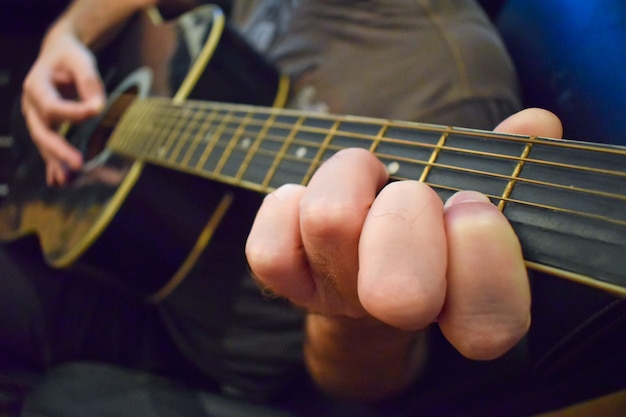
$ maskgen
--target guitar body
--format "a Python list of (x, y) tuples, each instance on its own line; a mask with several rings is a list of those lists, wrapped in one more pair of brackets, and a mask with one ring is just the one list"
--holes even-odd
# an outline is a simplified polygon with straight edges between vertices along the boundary
[[(10, 185), (10, 192), (0, 208), (0, 239), (11, 244), (36, 237), (46, 262), (56, 268), (70, 268), (157, 301), (167, 296), (190, 274), (210, 275), (216, 264), (237, 263), (244, 266), (243, 242), (257, 204), (246, 200), (260, 197), (239, 191), (237, 204), (230, 188), (198, 177), (115, 155), (106, 148), (107, 141), (121, 115), (136, 98), (150, 96), (170, 97), (172, 101), (196, 98), (274, 106), (284, 100), (286, 84), (280, 74), (258, 56), (225, 23), (220, 9), (203, 5), (170, 22), (155, 24), (148, 14), (138, 15), (109, 48), (100, 55), (101, 73), (106, 83), (112, 86), (108, 107), (99, 118), (68, 128), (65, 137), (84, 153), (86, 165), (68, 186), (49, 188), (45, 183), (45, 167), (35, 148), (31, 147), (20, 160)], [(225, 234), (221, 245), (208, 245), (216, 233)], [(218, 227), (226, 218), (230, 227)], [(241, 250), (232, 250), (235, 245), (241, 246)]]

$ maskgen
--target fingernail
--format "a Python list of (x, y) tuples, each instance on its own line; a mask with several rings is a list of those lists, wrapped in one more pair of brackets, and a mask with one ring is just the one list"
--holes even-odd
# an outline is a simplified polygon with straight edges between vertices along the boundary
[(491, 203), (490, 199), (482, 193), (474, 191), (461, 191), (456, 193), (445, 202), (444, 208), (448, 208), (458, 204), (471, 203)]
[(90, 98), (87, 102), (88, 106), (95, 111), (99, 111), (103, 109), (105, 103), (103, 98), (99, 96), (97, 96)]
[(271, 197), (278, 201), (283, 201), (287, 199), (293, 192), (294, 187), (299, 187), (293, 184), (286, 184), (279, 187), (270, 193)]

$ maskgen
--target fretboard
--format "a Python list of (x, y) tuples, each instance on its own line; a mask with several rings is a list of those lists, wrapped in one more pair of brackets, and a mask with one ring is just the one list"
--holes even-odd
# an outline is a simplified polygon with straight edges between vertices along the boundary
[(152, 163), (236, 186), (267, 193), (286, 183), (306, 184), (320, 164), (342, 148), (356, 147), (370, 150), (385, 164), (393, 180), (411, 179), (430, 184), (444, 199), (459, 190), (470, 189), (485, 193), (500, 208), (512, 224), (522, 243), (528, 267), (626, 295), (626, 149), (578, 142), (512, 135), (415, 123), (368, 118), (333, 115), (232, 104), (192, 101), (176, 104), (168, 99), (151, 98), (136, 101), (128, 110), (118, 125), (108, 145), (111, 150), (136, 160)]

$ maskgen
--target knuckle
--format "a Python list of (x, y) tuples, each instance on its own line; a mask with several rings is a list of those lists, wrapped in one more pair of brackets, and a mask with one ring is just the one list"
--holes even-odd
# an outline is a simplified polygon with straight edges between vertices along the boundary
[(34, 72), (31, 70), (25, 77), (23, 81), (22, 86), (24, 91), (29, 92), (33, 89), (34, 84), (36, 83), (35, 78)]
[(263, 204), (268, 204), (274, 206), (282, 206), (288, 201), (292, 199), (297, 199), (301, 196), (305, 189), (304, 185), (294, 184), (285, 184), (280, 186), (273, 191), (266, 195), (263, 200)]
[(353, 232), (358, 232), (362, 223), (358, 216), (358, 212), (353, 205), (343, 201), (330, 201), (322, 199), (318, 199), (313, 201), (302, 202), (300, 206), (300, 215), (301, 225), (303, 232), (314, 236), (323, 237), (328, 237), (339, 236)]
[(41, 120), (45, 121), (49, 121), (53, 120), (55, 114), (53, 110), (50, 106), (50, 105), (45, 98), (40, 99), (40, 104), (39, 109), (37, 113)]
[(273, 252), (266, 249), (265, 245), (254, 242), (254, 243), (249, 240), (245, 247), (245, 254), (247, 259), (250, 266), (254, 271), (256, 275), (265, 271), (272, 262), (272, 258), (275, 256)]
[(271, 246), (267, 245), (262, 242), (247, 242), (245, 249), (245, 254), (250, 268), (258, 279), (262, 281), (267, 277), (275, 275), (281, 264), (283, 266), (285, 262), (283, 254), (279, 251), (273, 250)]

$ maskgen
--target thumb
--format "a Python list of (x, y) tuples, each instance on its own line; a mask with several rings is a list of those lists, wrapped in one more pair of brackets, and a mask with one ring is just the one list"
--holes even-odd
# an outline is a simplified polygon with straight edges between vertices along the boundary
[(98, 114), (104, 107), (106, 100), (104, 86), (97, 68), (95, 57), (90, 51), (86, 50), (84, 54), (76, 59), (74, 63), (73, 74), (79, 96), (86, 108), (84, 109), (91, 115)]
[(537, 108), (528, 108), (510, 116), (499, 124), (494, 130), (497, 132), (552, 138), (561, 138), (563, 133), (562, 125), (558, 117), (549, 111)]

